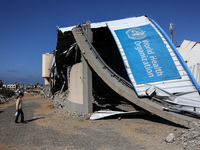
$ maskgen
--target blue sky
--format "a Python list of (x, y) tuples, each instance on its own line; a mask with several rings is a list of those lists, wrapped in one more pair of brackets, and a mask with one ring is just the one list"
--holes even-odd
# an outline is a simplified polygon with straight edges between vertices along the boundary
[(174, 33), (178, 44), (182, 43), (184, 39), (198, 42), (200, 39), (200, 18), (199, 20), (200, 12), (200, 0), (0, 0), (0, 81), (2, 79), (4, 84), (13, 84), (14, 82), (18, 82), (26, 84), (31, 83), (44, 83), (42, 76), (42, 54), (53, 51), (56, 48), (57, 32), (56, 26), (63, 27), (67, 27), (88, 21), (95, 22), (99, 22), (120, 19), (137, 16), (146, 15), (156, 21), (165, 31), (169, 36), (169, 23), (175, 23)]

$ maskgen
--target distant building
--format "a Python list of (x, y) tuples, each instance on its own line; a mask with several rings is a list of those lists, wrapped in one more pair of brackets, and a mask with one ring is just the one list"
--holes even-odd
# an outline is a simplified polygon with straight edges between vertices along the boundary
[(16, 85), (16, 89), (20, 90), (20, 91), (24, 89), (24, 84), (22, 83), (15, 82), (14, 84)]
[(16, 82), (13, 84), (8, 84), (2, 85), (2, 87), (10, 90), (17, 91), (15, 90), (20, 90), (20, 91), (24, 89), (24, 85), (25, 84)]
[(17, 88), (18, 87), (14, 84), (6, 84), (8, 85), (3, 85), (4, 88), (15, 91)]

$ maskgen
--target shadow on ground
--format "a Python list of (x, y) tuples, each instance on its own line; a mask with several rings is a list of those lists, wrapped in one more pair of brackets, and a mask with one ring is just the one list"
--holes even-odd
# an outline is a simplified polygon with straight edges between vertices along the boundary
[[(176, 127), (186, 128), (182, 126), (169, 121), (158, 116), (152, 114), (142, 109), (141, 108), (141, 113), (129, 114), (120, 114), (107, 117), (101, 118), (101, 120), (118, 119), (118, 120), (125, 119), (142, 119), (153, 122), (157, 123), (164, 124)], [(110, 111), (108, 110), (113, 111), (119, 111), (126, 112), (126, 111), (116, 107), (115, 106), (103, 107), (96, 106), (94, 105), (95, 110), (93, 111), (105, 110)]]
[(44, 119), (46, 117), (40, 117), (31, 119), (24, 121), (27, 123), (41, 119)]

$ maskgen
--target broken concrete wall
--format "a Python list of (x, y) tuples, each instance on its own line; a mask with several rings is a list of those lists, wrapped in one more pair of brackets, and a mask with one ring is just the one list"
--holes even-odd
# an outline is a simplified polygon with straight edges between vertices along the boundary
[[(54, 71), (52, 68), (51, 77), (52, 82), (50, 86), (53, 95), (58, 94), (61, 95), (55, 97), (56, 101), (63, 107), (67, 107), (71, 111), (76, 111), (88, 113), (93, 112), (94, 110), (93, 106), (103, 107), (108, 106), (111, 108), (116, 109), (113, 107), (123, 104), (131, 105), (127, 100), (114, 91), (97, 75), (93, 69), (88, 66), (87, 61), (85, 61), (78, 46), (77, 47), (76, 42), (71, 32), (71, 31), (62, 32), (58, 31), (57, 47), (55, 53), (55, 59), (56, 65)], [(103, 26), (102, 28), (92, 29), (93, 37), (92, 39), (93, 43), (92, 43), (97, 50), (100, 55), (109, 66), (116, 72), (121, 76), (128, 80), (129, 80), (120, 55), (118, 49), (112, 36), (108, 28)], [(67, 98), (61, 97), (62, 93), (66, 93), (64, 92), (68, 91)], [(91, 102), (93, 98), (93, 103)], [(65, 101), (64, 103), (63, 98)]]
[(82, 113), (89, 113), (93, 112), (92, 105), (92, 76), (91, 72), (88, 68), (87, 64), (84, 62), (80, 62), (80, 63), (73, 65), (73, 66), (70, 73), (69, 93), (69, 96), (67, 101), (67, 105), (68, 109), (72, 111), (76, 111)]
[(83, 104), (83, 81), (84, 83), (83, 78), (83, 70), (82, 63), (78, 63), (78, 64), (73, 65), (71, 71), (70, 75), (71, 75), (69, 86), (69, 96), (68, 98), (71, 103), (82, 104)]

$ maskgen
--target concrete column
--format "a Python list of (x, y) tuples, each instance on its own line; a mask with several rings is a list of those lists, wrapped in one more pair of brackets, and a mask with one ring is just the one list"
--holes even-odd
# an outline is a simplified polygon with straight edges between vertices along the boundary
[(82, 62), (79, 63), (72, 66), (72, 69), (70, 74), (69, 89), (69, 96), (67, 101), (67, 105), (66, 105), (69, 110), (73, 112), (85, 113), (89, 113), (93, 112), (92, 95), (92, 72), (85, 59), (83, 57), (81, 58)]
[[(69, 94), (69, 99), (67, 102), (67, 106), (69, 110), (81, 113), (91, 113), (93, 112), (92, 95), (92, 72), (87, 62), (83, 56), (81, 58), (81, 62), (72, 66), (72, 69), (70, 73)], [(90, 23), (91, 22), (87, 22), (85, 26), (88, 38), (91, 43), (93, 40), (93, 34), (91, 30)]]
[(93, 112), (92, 96), (92, 72), (85, 59), (82, 56), (81, 60), (82, 58), (83, 75), (83, 102), (84, 112), (89, 113)]
[[(82, 55), (81, 61), (82, 59), (83, 71), (83, 95), (84, 109), (85, 107), (84, 111), (89, 112), (87, 113), (93, 112), (92, 95), (92, 72), (88, 64), (83, 56)], [(86, 23), (86, 27), (85, 25), (86, 31), (86, 33), (90, 42), (92, 43), (93, 41), (93, 32), (91, 30), (91, 26), (89, 21), (87, 22)]]

